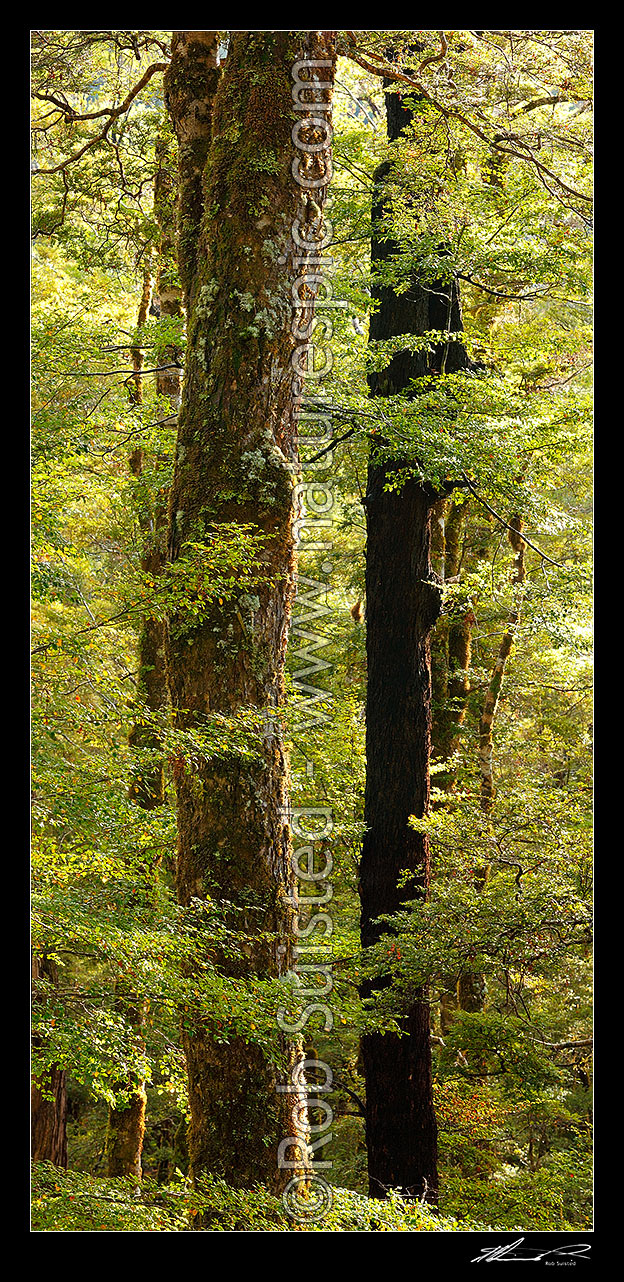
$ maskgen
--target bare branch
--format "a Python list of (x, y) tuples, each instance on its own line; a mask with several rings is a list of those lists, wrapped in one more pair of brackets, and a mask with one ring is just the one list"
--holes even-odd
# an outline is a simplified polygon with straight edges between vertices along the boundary
[(346, 32), (354, 46), (346, 55), (371, 74), (393, 81), (407, 84), (446, 117), (454, 117), (479, 138), (489, 147), (516, 158), (531, 163), (542, 180), (547, 176), (553, 180), (561, 190), (573, 197), (591, 205), (592, 198), (566, 184), (562, 179), (539, 160), (527, 144), (516, 138), (513, 141), (524, 150), (516, 150), (512, 147), (501, 145), (509, 140), (502, 137), (491, 138), (472, 120), (456, 107), (443, 104), (426, 89), (421, 82), (389, 65), (376, 54), (368, 55), (380, 59), (380, 65), (375, 65), (362, 56), (357, 49), (357, 43), (352, 32)]
[[(514, 526), (508, 523), (481, 497), (463, 471), (461, 475), (463, 481), (477, 500), (480, 503), (493, 515), (500, 525), (516, 534), (517, 532)], [(523, 541), (539, 554), (542, 559), (555, 566), (561, 567), (564, 563), (552, 559), (528, 539), (523, 531), (522, 536)]]
[(150, 65), (141, 78), (118, 107), (104, 109), (100, 112), (94, 113), (94, 117), (84, 116), (68, 117), (76, 120), (93, 118), (108, 114), (109, 118), (103, 130), (85, 143), (83, 147), (78, 150), (57, 165), (49, 168), (42, 168), (34, 171), (33, 177), (52, 174), (63, 171), (78, 160), (90, 149), (99, 143), (106, 140), (108, 132), (114, 120), (125, 113), (133, 101), (157, 71), (163, 71), (167, 69), (168, 63), (158, 62)]

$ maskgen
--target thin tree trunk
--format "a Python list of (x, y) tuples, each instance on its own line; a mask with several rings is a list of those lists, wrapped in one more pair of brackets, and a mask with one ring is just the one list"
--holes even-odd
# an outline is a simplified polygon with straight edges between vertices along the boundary
[[(159, 229), (158, 267), (156, 290), (161, 316), (182, 316), (182, 294), (175, 258), (175, 215), (176, 173), (170, 140), (162, 137), (157, 145), (157, 170), (155, 182), (154, 207)], [(113, 1176), (131, 1175), (140, 1180), (142, 1175), (142, 1149), (145, 1131), (147, 1095), (142, 1081), (131, 1089), (129, 1104), (109, 1110), (107, 1141), (108, 1175)], [(147, 615), (143, 618), (139, 642), (137, 691), (143, 708), (156, 717), (164, 712), (168, 704), (164, 627), (161, 621)], [(167, 490), (155, 496), (152, 511), (142, 513), (140, 520), (143, 543), (141, 571), (154, 577), (161, 572), (166, 558)], [(129, 797), (145, 810), (151, 810), (163, 804), (165, 797), (164, 761), (161, 755), (148, 763), (140, 755), (130, 783)], [(180, 400), (181, 372), (170, 367), (180, 355), (174, 345), (168, 344), (157, 352), (157, 362), (164, 367), (156, 376), (156, 392), (168, 400), (172, 419), (176, 421)], [(147, 1018), (149, 1004), (130, 989), (122, 990), (118, 983), (115, 997), (129, 1024), (140, 1034)], [(135, 748), (156, 754), (161, 746), (158, 730), (140, 716), (129, 734), (129, 743)], [(146, 268), (137, 324), (139, 328), (147, 321), (153, 286), (151, 271)], [(132, 353), (137, 375), (133, 388), (133, 403), (142, 404), (143, 390), (140, 372), (143, 362), (142, 352), (138, 348)], [(146, 462), (143, 449), (133, 452), (130, 462), (134, 475), (140, 478)], [(157, 467), (162, 460), (148, 460)]]
[[(182, 318), (184, 314), (184, 300), (177, 259), (176, 236), (176, 215), (178, 192), (179, 161), (175, 139), (163, 130), (156, 147), (157, 169), (155, 181), (154, 208), (160, 235), (156, 292), (160, 314), (164, 318)], [(156, 388), (158, 395), (167, 397), (172, 417), (177, 416), (180, 407), (181, 387), (181, 369), (173, 368), (180, 359), (181, 351), (174, 343), (168, 343), (157, 351), (157, 362), (160, 367), (156, 376)]]
[[(142, 1152), (145, 1130), (147, 1097), (144, 1082), (116, 1082), (116, 1091), (129, 1090), (129, 1102), (124, 1106), (109, 1107), (106, 1141), (107, 1174), (111, 1177), (132, 1176), (139, 1182), (142, 1177)], [(147, 1017), (147, 1002), (139, 999), (135, 993), (123, 991), (118, 982), (116, 986), (116, 1005), (122, 1012), (127, 1023), (140, 1037)]]
[[(468, 672), (471, 660), (473, 615), (471, 607), (462, 607), (450, 613), (444, 613), (437, 622), (431, 640), (432, 674), (432, 760), (447, 767), (435, 773), (437, 787), (450, 793), (454, 789), (457, 773), (453, 758), (460, 745), (460, 728), (465, 718), (470, 687)], [(445, 498), (437, 501), (432, 514), (432, 565), (442, 581), (456, 579), (460, 573), (469, 506), (468, 502), (457, 504)], [(458, 975), (449, 975), (443, 980), (440, 995), (440, 1031), (443, 1035), (450, 1029), (458, 1008)]]
[[(144, 1082), (116, 1082), (116, 1091), (128, 1091), (129, 1101), (123, 1106), (109, 1107), (106, 1140), (107, 1174), (112, 1177), (131, 1176), (140, 1181), (142, 1174), (141, 1160), (145, 1126), (146, 1093)], [(147, 704), (157, 681), (157, 660), (149, 621), (144, 618), (139, 643), (139, 666), (138, 689)], [(115, 1006), (140, 1037), (147, 1014), (147, 1005), (126, 985), (117, 980), (115, 987)], [(129, 796), (145, 808), (158, 804), (162, 771), (147, 771), (139, 764), (129, 787)], [(142, 290), (137, 319), (138, 331), (147, 321), (153, 290), (152, 264), (150, 256), (145, 262)], [(141, 373), (144, 363), (144, 352), (139, 345), (131, 351), (135, 374), (130, 387), (131, 403), (139, 407), (143, 400), (143, 382)], [(143, 463), (143, 451), (139, 448), (130, 456), (130, 469), (136, 477), (140, 476)], [(130, 732), (129, 743), (143, 747), (141, 727), (138, 723)], [(144, 531), (146, 523), (143, 519), (141, 523)]]
[[(518, 515), (511, 519), (508, 539), (514, 551), (514, 563), (512, 575), (513, 593), (513, 602), (483, 705), (479, 730), (479, 749), (481, 780), (480, 803), (483, 813), (491, 812), (495, 796), (493, 773), (493, 730), (505, 672), (520, 620), (525, 578), (524, 552), (526, 545), (521, 535), (522, 521)], [(475, 1013), (483, 1009), (486, 996), (486, 985), (484, 976), (480, 972), (467, 968), (460, 974), (457, 987), (459, 1007), (466, 1012)], [(482, 888), (489, 878), (489, 865), (486, 858), (475, 870), (475, 886)]]
[(218, 62), (219, 38), (217, 31), (173, 31), (171, 45), (171, 62), (164, 79), (165, 101), (178, 142), (179, 166), (177, 212), (177, 265), (184, 294), (185, 308), (188, 316), (190, 295), (197, 268), (204, 200), (202, 186), (204, 170), (211, 142), (213, 102), (221, 74)]
[[(176, 167), (171, 140), (162, 135), (157, 145), (157, 167), (154, 196), (154, 209), (159, 229), (158, 264), (156, 283), (156, 295), (162, 317), (181, 317), (183, 313), (182, 291), (175, 258), (175, 237)], [(158, 715), (168, 706), (164, 624), (159, 620), (147, 614), (143, 619), (139, 644), (138, 695), (149, 712)], [(168, 516), (168, 491), (163, 487), (155, 496), (148, 511), (144, 511), (140, 519), (143, 547), (141, 559), (141, 571), (155, 579), (165, 566)], [(157, 351), (156, 392), (167, 400), (171, 423), (175, 425), (180, 406), (181, 369), (172, 368), (181, 356), (175, 344), (167, 343)], [(148, 811), (164, 803), (165, 796), (164, 762), (161, 756), (149, 766), (139, 758), (130, 789), (130, 797)], [(157, 753), (160, 747), (160, 738), (157, 730), (140, 718), (130, 732), (129, 741), (132, 746)], [(141, 477), (146, 462), (156, 469), (168, 460), (159, 458), (145, 459), (143, 450), (136, 450), (130, 459), (134, 476)], [(144, 323), (150, 302), (143, 296), (138, 324)], [(140, 382), (137, 389), (138, 402), (143, 399)]]
[[(462, 606), (442, 615), (437, 624), (431, 641), (433, 710), (432, 715), (432, 757), (438, 763), (450, 763), (460, 744), (460, 730), (465, 718), (470, 685), (468, 671), (471, 662), (473, 613), (469, 606)], [(443, 582), (459, 576), (462, 548), (468, 513), (468, 503), (456, 504), (447, 498), (436, 502), (432, 517), (432, 565)], [(436, 783), (439, 788), (452, 791), (456, 778), (456, 768), (450, 764), (448, 769), (436, 774)]]
[[(293, 943), (294, 885), (288, 817), (288, 766), (278, 718), (283, 692), (284, 659), (294, 590), (294, 474), (297, 464), (297, 418), (300, 384), (291, 364), (293, 352), (291, 281), (297, 273), (290, 234), (296, 216), (302, 231), (311, 214), (292, 175), (293, 64), (300, 56), (326, 60), (315, 77), (332, 85), (335, 54), (333, 32), (234, 32), (214, 101), (213, 140), (203, 176), (203, 220), (199, 243), (187, 245), (188, 345), (170, 513), (170, 556), (177, 560), (187, 540), (209, 544), (211, 533), (227, 522), (252, 522), (265, 537), (260, 554), (267, 577), (252, 594), (209, 607), (205, 618), (191, 630), (179, 616), (170, 620), (168, 643), (169, 683), (178, 728), (200, 727), (209, 714), (254, 709), (267, 726), (256, 759), (243, 759), (236, 751), (177, 773), (178, 836), (177, 891), (182, 905), (210, 898), (223, 906), (227, 923), (237, 938), (236, 956), (220, 957), (221, 969), (230, 976), (270, 978), (290, 967)], [(279, 1140), (296, 1133), (296, 1096), (274, 1091), (279, 1071), (260, 1045), (236, 1036), (221, 1042), (200, 1005), (185, 1018), (183, 1040), (188, 1069), (191, 1115), (189, 1146), (193, 1177), (210, 1170), (239, 1187), (262, 1181), (275, 1189), (284, 1182), (276, 1160)], [(167, 78), (169, 106), (180, 139), (175, 103), (185, 97), (188, 57), (178, 39)], [(330, 173), (322, 152), (309, 157), (308, 177), (318, 177), (313, 218), (319, 223)], [(179, 229), (197, 225), (197, 206), (182, 184)], [(295, 1045), (282, 1038), (282, 1072), (294, 1063)], [(330, 89), (316, 91), (316, 103), (330, 102)]]
[(483, 705), (479, 731), (481, 786), (481, 807), (486, 813), (491, 810), (495, 794), (493, 775), (493, 728), (499, 701), (506, 666), (519, 625), (526, 573), (524, 562), (524, 550), (526, 545), (521, 533), (523, 523), (519, 516), (514, 516), (510, 522), (511, 528), (507, 536), (514, 551), (513, 586), (513, 602)]
[[(49, 1161), (62, 1168), (67, 1168), (67, 1091), (66, 1070), (57, 1065), (53, 1065), (42, 1077), (33, 1079), (31, 1089), (31, 1123), (32, 1157), (33, 1161)], [(57, 966), (46, 956), (42, 958), (33, 957), (32, 968), (33, 983), (45, 977), (56, 985), (58, 977)]]

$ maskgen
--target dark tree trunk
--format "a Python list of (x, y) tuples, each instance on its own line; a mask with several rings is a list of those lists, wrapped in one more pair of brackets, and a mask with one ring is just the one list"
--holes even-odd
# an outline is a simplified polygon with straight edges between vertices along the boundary
[[(366, 828), (360, 870), (363, 946), (375, 943), (381, 933), (373, 919), (397, 910), (404, 900), (426, 892), (429, 872), (427, 839), (407, 826), (409, 815), (423, 816), (429, 799), (430, 685), (429, 633), (437, 615), (438, 593), (428, 583), (430, 494), (413, 480), (398, 493), (382, 494), (380, 469), (372, 466), (369, 475), (369, 500), (367, 506), (367, 775), (365, 805)], [(427, 1000), (416, 1000), (404, 1019), (405, 1036), (372, 1034), (361, 1039), (366, 1085), (368, 1167), (371, 1196), (384, 1196), (390, 1186), (434, 1201), (437, 1195), (436, 1128), (432, 1099), (429, 1011)], [(398, 891), (398, 878), (404, 868), (415, 873), (410, 886)], [(380, 486), (375, 495), (371, 482)]]
[[(376, 942), (382, 932), (373, 919), (396, 911), (407, 899), (426, 895), (429, 881), (428, 839), (408, 826), (409, 815), (423, 817), (429, 805), (429, 761), (431, 745), (431, 676), (430, 635), (440, 611), (440, 593), (430, 565), (432, 509), (441, 496), (428, 485), (409, 478), (399, 491), (383, 490), (389, 472), (400, 473), (401, 459), (381, 464), (372, 445), (365, 502), (367, 518), (367, 775), (365, 801), (365, 831), (360, 868), (361, 936), (364, 948)], [(383, 1198), (391, 1186), (435, 1204), (438, 1196), (436, 1119), (433, 1108), (429, 1005), (425, 991), (418, 991), (402, 1020), (403, 1034), (369, 1034), (361, 1040), (366, 1087), (368, 1168), (370, 1195)], [(422, 334), (430, 330), (456, 331), (463, 327), (456, 285), (427, 285), (413, 279), (407, 292), (398, 295), (386, 286), (373, 288), (380, 307), (371, 317), (370, 338), (375, 341), (403, 333)], [(462, 344), (440, 345), (432, 354), (402, 352), (394, 356), (387, 370), (370, 378), (370, 393), (379, 396), (404, 392), (410, 380), (443, 369), (450, 373), (467, 365)], [(373, 214), (372, 262), (373, 266), (397, 253), (397, 246), (374, 232), (385, 206), (383, 184), (392, 171), (387, 162), (377, 170)], [(386, 95), (389, 137), (394, 140), (411, 118), (396, 93)], [(397, 882), (403, 869), (413, 873), (409, 883), (399, 891)]]

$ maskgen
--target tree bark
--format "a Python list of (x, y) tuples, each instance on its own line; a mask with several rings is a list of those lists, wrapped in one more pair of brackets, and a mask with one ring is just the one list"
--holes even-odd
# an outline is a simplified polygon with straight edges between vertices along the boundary
[[(169, 552), (177, 560), (187, 540), (205, 544), (224, 522), (252, 522), (265, 538), (258, 553), (266, 576), (254, 592), (208, 608), (205, 618), (190, 631), (182, 618), (171, 617), (168, 634), (168, 673), (176, 726), (198, 728), (211, 713), (231, 715), (250, 708), (266, 721), (257, 759), (243, 759), (236, 751), (177, 772), (178, 842), (176, 888), (182, 905), (211, 898), (223, 907), (226, 921), (238, 940), (237, 956), (219, 957), (223, 973), (238, 977), (275, 977), (290, 966), (293, 945), (294, 885), (288, 817), (288, 764), (279, 723), (286, 643), (295, 583), (294, 538), (297, 417), (301, 381), (290, 365), (294, 350), (291, 280), (298, 275), (290, 230), (297, 216), (301, 229), (310, 216), (293, 175), (293, 62), (303, 56), (328, 62), (313, 74), (332, 85), (335, 56), (333, 32), (234, 32), (214, 101), (211, 145), (203, 175), (203, 215), (198, 245), (188, 245), (188, 346), (170, 514)], [(277, 1144), (295, 1131), (295, 1096), (275, 1093), (278, 1071), (261, 1046), (238, 1037), (218, 1042), (208, 1015), (198, 1007), (185, 1020), (183, 1039), (188, 1068), (191, 1117), (189, 1148), (193, 1177), (210, 1170), (237, 1187), (260, 1181), (275, 1189), (283, 1182), (277, 1164)], [(186, 73), (182, 45), (175, 44), (168, 78), (168, 99), (179, 138), (175, 103)], [(330, 175), (321, 153), (309, 157), (309, 173), (319, 178), (314, 198), (319, 220)], [(181, 192), (180, 228), (196, 224), (197, 206)], [(295, 1046), (284, 1037), (280, 1047), (284, 1070), (294, 1062)], [(330, 102), (331, 90), (317, 90), (316, 102)]]
[[(116, 1090), (129, 1089), (129, 1100), (126, 1106), (109, 1107), (106, 1144), (107, 1173), (109, 1177), (121, 1177), (132, 1176), (139, 1182), (142, 1177), (142, 1151), (145, 1132), (147, 1095), (144, 1081), (130, 1082), (116, 1082)], [(116, 987), (116, 1005), (122, 1010), (128, 1024), (140, 1035), (147, 1016), (147, 1003), (132, 992), (124, 992), (118, 983)]]
[[(142, 1173), (141, 1161), (145, 1124), (146, 1093), (144, 1082), (122, 1081), (115, 1083), (115, 1091), (129, 1091), (129, 1103), (109, 1107), (106, 1140), (107, 1173), (110, 1177), (131, 1176), (140, 1181)], [(157, 677), (157, 657), (153, 643), (153, 630), (148, 619), (143, 619), (139, 642), (139, 664), (138, 689), (147, 704)], [(147, 808), (157, 804), (163, 770), (147, 771), (139, 764), (129, 786), (129, 797)], [(146, 1019), (146, 1004), (118, 981), (115, 986), (115, 1006), (139, 1035)], [(144, 266), (142, 289), (137, 318), (138, 331), (146, 323), (152, 298), (154, 280), (150, 254)], [(143, 349), (138, 345), (131, 352), (135, 374), (130, 386), (130, 398), (133, 405), (140, 406), (143, 401), (143, 382), (141, 373), (144, 363)], [(145, 732), (138, 721), (129, 733), (129, 743), (135, 746), (152, 746), (144, 743)], [(129, 462), (132, 473), (139, 478), (143, 465), (143, 451), (140, 447), (131, 454)], [(148, 523), (142, 517), (140, 523), (144, 536)], [(143, 569), (145, 561), (145, 552), (140, 560)]]
[(173, 31), (171, 45), (171, 63), (164, 77), (165, 101), (178, 140), (179, 166), (177, 213), (177, 265), (183, 289), (187, 315), (190, 294), (197, 266), (204, 201), (202, 189), (203, 174), (210, 146), (213, 103), (221, 73), (218, 62), (219, 37), (217, 31)]
[[(464, 722), (470, 685), (468, 674), (471, 658), (474, 615), (470, 607), (463, 606), (441, 615), (431, 639), (433, 708), (432, 713), (432, 757), (439, 763), (450, 763), (460, 745), (460, 728)], [(442, 581), (456, 578), (460, 571), (462, 545), (468, 513), (468, 503), (458, 504), (443, 498), (436, 503), (432, 516), (432, 564)], [(447, 769), (436, 774), (436, 783), (439, 788), (452, 791), (456, 777), (456, 769), (451, 764)]]
[[(513, 601), (485, 698), (481, 715), (479, 730), (479, 748), (481, 779), (480, 806), (483, 813), (490, 813), (494, 802), (495, 792), (493, 773), (493, 729), (505, 671), (520, 621), (524, 584), (526, 575), (524, 559), (525, 542), (521, 534), (523, 523), (518, 515), (511, 519), (508, 539), (514, 551), (514, 563), (512, 575)], [(482, 1010), (487, 996), (485, 978), (480, 972), (467, 968), (460, 974), (457, 987), (458, 1001), (461, 1009), (474, 1014)], [(475, 885), (482, 889), (489, 877), (489, 864), (485, 858), (475, 870)]]
[[(439, 788), (449, 793), (454, 789), (457, 773), (453, 758), (460, 745), (460, 730), (465, 718), (470, 687), (468, 671), (471, 662), (473, 614), (472, 609), (462, 606), (442, 615), (435, 626), (431, 641), (432, 673), (432, 760), (446, 769), (436, 771), (435, 782)], [(445, 497), (437, 501), (432, 514), (432, 565), (443, 582), (456, 577), (460, 574), (469, 505), (467, 501), (459, 505)], [(449, 1031), (458, 1010), (458, 975), (448, 975), (442, 982), (440, 994), (440, 1031), (442, 1035)]]
[[(161, 135), (156, 148), (157, 166), (154, 195), (154, 210), (159, 229), (158, 261), (156, 289), (162, 317), (182, 315), (182, 294), (175, 258), (175, 218), (176, 168), (170, 139)], [(144, 1082), (122, 1084), (130, 1087), (130, 1099), (126, 1106), (109, 1109), (107, 1139), (107, 1167), (109, 1176), (133, 1176), (139, 1181), (142, 1177), (142, 1151), (145, 1132), (147, 1096)], [(162, 714), (168, 706), (164, 624), (147, 614), (143, 619), (139, 641), (137, 692), (144, 707), (154, 715)], [(160, 574), (166, 561), (167, 489), (156, 494), (151, 511), (143, 512), (140, 521), (143, 543), (140, 570), (153, 576)], [(149, 764), (140, 755), (129, 786), (129, 797), (145, 810), (151, 810), (163, 804), (165, 799), (164, 760), (161, 756)], [(180, 355), (175, 347), (168, 343), (156, 353), (158, 364), (164, 367), (156, 376), (156, 392), (167, 399), (174, 423), (179, 409), (181, 372), (170, 367)], [(127, 1021), (140, 1035), (147, 1018), (149, 1004), (136, 993), (117, 984), (116, 1000)], [(140, 717), (131, 729), (128, 742), (135, 748), (157, 753), (161, 746), (158, 730)], [(153, 281), (150, 270), (146, 268), (137, 324), (139, 328), (146, 322), (151, 302)], [(143, 449), (133, 452), (130, 463), (134, 476), (141, 477), (145, 463), (158, 467), (163, 460), (145, 459)], [(138, 375), (133, 385), (133, 400), (138, 404), (142, 403), (143, 389), (140, 374), (142, 354), (137, 348), (134, 360)]]
[[(364, 948), (376, 942), (382, 932), (373, 922), (380, 914), (395, 912), (405, 900), (426, 893), (430, 874), (427, 838), (408, 827), (409, 815), (424, 816), (429, 802), (430, 686), (429, 634), (437, 613), (437, 592), (426, 581), (429, 576), (429, 519), (433, 496), (412, 480), (398, 493), (381, 493), (383, 478), (374, 464), (369, 470), (367, 514), (367, 657), (368, 663), (365, 819), (366, 828), (360, 865), (361, 937)], [(372, 1034), (362, 1037), (362, 1056), (366, 1086), (368, 1168), (370, 1196), (383, 1197), (391, 1186), (434, 1202), (437, 1197), (437, 1141), (432, 1096), (429, 1007), (423, 992), (403, 1019), (403, 1036)], [(410, 885), (399, 891), (397, 881), (404, 868), (414, 873)], [(373, 500), (370, 483), (380, 486)]]
[[(31, 1136), (33, 1161), (49, 1161), (62, 1168), (67, 1169), (67, 1093), (66, 1070), (55, 1063), (42, 1077), (33, 1079), (31, 1089)], [(32, 968), (33, 983), (45, 977), (56, 985), (58, 976), (56, 964), (44, 956), (43, 958), (33, 957)]]
[[(67, 1098), (66, 1071), (53, 1065), (45, 1080), (33, 1081), (31, 1089), (31, 1115), (32, 1157), (34, 1161), (49, 1161), (62, 1168), (67, 1169), (67, 1137), (66, 1133), (67, 1113)], [(49, 1099), (48, 1092), (54, 1097)]]
[[(400, 471), (401, 459), (381, 465), (372, 445), (365, 502), (367, 518), (367, 700), (365, 830), (360, 867), (361, 937), (364, 948), (378, 941), (381, 931), (374, 918), (397, 911), (410, 898), (426, 896), (429, 882), (428, 839), (408, 826), (409, 815), (424, 817), (429, 805), (429, 763), (431, 747), (431, 676), (430, 633), (440, 613), (440, 593), (431, 568), (431, 515), (441, 496), (431, 486), (411, 478), (397, 492), (383, 490), (389, 473)], [(370, 1196), (384, 1197), (392, 1186), (435, 1205), (438, 1197), (437, 1132), (433, 1103), (428, 993), (420, 989), (402, 1019), (402, 1034), (366, 1034), (361, 1046), (366, 1088), (368, 1168)], [(371, 315), (370, 340), (385, 339), (401, 333), (422, 334), (430, 330), (460, 331), (462, 324), (457, 284), (426, 286), (415, 279), (401, 295), (384, 286), (372, 289), (380, 307)], [(450, 373), (470, 365), (461, 343), (440, 344), (431, 354), (403, 352), (395, 355), (386, 370), (368, 379), (372, 396), (403, 393), (412, 379), (443, 370)], [(373, 205), (372, 263), (380, 262), (397, 253), (397, 246), (374, 232), (384, 208), (383, 183), (392, 169), (386, 162), (376, 171)], [(386, 94), (389, 139), (396, 139), (412, 117), (396, 93)], [(413, 874), (408, 884), (399, 890), (399, 874), (406, 869)], [(363, 998), (371, 994), (371, 986), (363, 987)]]
[(519, 624), (526, 573), (524, 559), (525, 542), (521, 534), (523, 523), (519, 516), (514, 516), (510, 522), (511, 528), (508, 533), (508, 539), (514, 551), (514, 565), (512, 578), (514, 598), (484, 701), (480, 723), (479, 736), (481, 783), (481, 807), (486, 813), (491, 810), (495, 794), (493, 775), (493, 728), (501, 692), (505, 670)]

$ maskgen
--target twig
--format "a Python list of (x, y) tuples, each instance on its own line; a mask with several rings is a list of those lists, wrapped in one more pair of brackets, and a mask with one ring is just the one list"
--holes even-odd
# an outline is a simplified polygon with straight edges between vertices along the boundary
[[(515, 527), (506, 522), (479, 494), (463, 472), (462, 471), (461, 476), (464, 482), (476, 499), (480, 503), (491, 513), (499, 523), (507, 529), (516, 533)], [(563, 562), (553, 560), (538, 547), (522, 532), (522, 538), (524, 542), (534, 550), (546, 561), (558, 567), (564, 566)]]
[[(98, 371), (72, 372), (72, 377), (99, 377), (112, 376), (118, 374), (127, 374), (135, 376), (137, 372), (134, 368), (124, 368), (107, 371)], [(170, 369), (176, 369), (180, 370), (184, 367), (176, 362), (169, 364), (141, 370), (141, 374), (154, 373), (158, 373)]]
[[(100, 142), (107, 141), (107, 134), (115, 119), (127, 111), (131, 103), (156, 72), (166, 70), (169, 63), (161, 62), (150, 65), (140, 80), (117, 108), (106, 108), (95, 115), (101, 115), (108, 114), (109, 118), (103, 130), (97, 135), (86, 142), (83, 147), (55, 166), (48, 168), (42, 168), (34, 171), (33, 177), (61, 172), (82, 157), (87, 151)], [(94, 118), (89, 116), (82, 117), (70, 115), (69, 119), (76, 120)], [(72, 110), (57, 102), (56, 104), (67, 114)], [(46, 98), (46, 94), (36, 96)]]
[(339, 444), (353, 436), (359, 430), (355, 424), (348, 432), (332, 441), (329, 445), (310, 459), (302, 463), (303, 467), (306, 468), (332, 450)]
[[(108, 626), (123, 617), (137, 610), (140, 607), (129, 607), (125, 608), (117, 614), (109, 617), (109, 618), (77, 630), (67, 638), (71, 640), (76, 636), (103, 627)], [(51, 642), (41, 644), (31, 650), (31, 655), (46, 651), (51, 648), (58, 646), (58, 641), (49, 641)]]
[[(419, 95), (432, 104), (442, 115), (456, 118), (489, 147), (532, 164), (543, 183), (545, 174), (555, 181), (560, 188), (568, 194), (591, 205), (592, 198), (569, 186), (556, 174), (535, 157), (529, 146), (520, 139), (513, 138), (522, 151), (500, 144), (508, 140), (498, 137), (494, 139), (490, 137), (462, 112), (455, 107), (446, 106), (429, 93), (419, 81), (398, 71), (384, 62), (380, 65), (374, 65), (357, 52), (357, 42), (352, 32), (346, 32), (355, 47), (346, 55), (370, 73), (392, 81), (404, 83), (417, 91)], [(381, 56), (374, 54), (376, 58)]]

